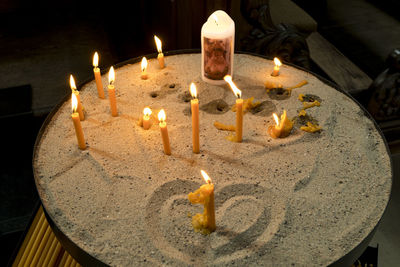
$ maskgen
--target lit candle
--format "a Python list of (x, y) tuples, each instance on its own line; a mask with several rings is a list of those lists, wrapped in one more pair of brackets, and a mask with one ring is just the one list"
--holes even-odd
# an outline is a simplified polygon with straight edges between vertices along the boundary
[(273, 115), (276, 125), (268, 127), (268, 132), (272, 138), (282, 138), (287, 137), (290, 133), (293, 127), (293, 123), (287, 116), (286, 110), (285, 109), (282, 115), (281, 114), (281, 119), (280, 121), (278, 117), (274, 112)]
[(238, 142), (242, 142), (243, 122), (243, 99), (241, 99), (241, 90), (239, 90), (233, 82), (231, 76), (228, 75), (224, 77), (224, 79), (230, 86), (233, 92), (237, 98), (236, 101), (236, 130), (235, 128), (236, 134), (235, 141)]
[(147, 71), (147, 67), (148, 63), (146, 57), (143, 57), (142, 61), (141, 62), (141, 71), (142, 69), (141, 75), (141, 79), (146, 80), (148, 78)]
[(97, 88), (98, 92), (98, 96), (103, 99), (105, 98), (104, 93), (101, 77), (100, 68), (98, 68), (99, 57), (97, 52), (96, 51), (93, 57), (93, 70), (95, 78)]
[(167, 155), (171, 155), (171, 151), (170, 146), (168, 133), (166, 121), (166, 115), (164, 110), (162, 108), (158, 114), (158, 119), (160, 123), (159, 124), (161, 132), (163, 143), (164, 149), (164, 153)]
[(76, 87), (75, 81), (72, 75), (70, 75), (70, 87), (72, 91), (72, 93), (76, 96), (77, 100), (77, 111), (79, 115), (80, 120), (83, 121), (85, 117), (84, 116), (82, 105), (80, 100), (80, 96), (79, 92)]
[(157, 57), (159, 64), (160, 68), (163, 69), (165, 65), (164, 62), (164, 56), (162, 52), (162, 43), (160, 39), (155, 35), (154, 36), (154, 37), (158, 53), (158, 57)]
[(72, 108), (73, 112), (71, 116), (73, 121), (74, 126), (77, 139), (78, 143), (78, 147), (82, 150), (86, 150), (86, 146), (83, 132), (79, 118), (79, 114), (77, 112), (77, 99), (75, 95), (76, 94), (72, 94), (71, 103), (72, 101)]
[(194, 83), (191, 83), (190, 88), (190, 93), (193, 98), (191, 101), (192, 124), (192, 132), (193, 152), (195, 153), (199, 153), (199, 102), (197, 96), (197, 92), (196, 87)]
[(114, 69), (111, 65), (111, 67), (109, 71), (109, 75), (108, 77), (109, 81), (108, 90), (108, 94), (110, 102), (110, 107), (112, 116), (114, 117), (118, 116), (116, 101), (115, 90), (114, 84), (115, 78), (115, 74)]
[(271, 76), (278, 76), (279, 74), (280, 66), (282, 65), (280, 61), (276, 56), (274, 59), (274, 64), (275, 64), (272, 74), (271, 72)]
[(150, 117), (152, 113), (151, 109), (149, 107), (145, 107), (143, 111), (143, 127), (146, 131), (147, 130), (151, 127), (151, 123), (150, 118), (152, 117)]
[(214, 195), (214, 184), (212, 184), (210, 178), (205, 171), (201, 170), (201, 173), (206, 183), (194, 192), (188, 194), (189, 201), (193, 204), (204, 204), (204, 210), (203, 214), (197, 214), (192, 217), (192, 225), (196, 232), (200, 232), (204, 234), (208, 234), (216, 230), (215, 218)]
[(218, 10), (211, 14), (202, 27), (201, 32), (202, 61), (201, 59), (202, 80), (212, 84), (222, 84), (224, 83), (223, 79), (225, 75), (233, 75), (234, 42), (235, 38), (235, 24), (228, 14), (221, 10)]

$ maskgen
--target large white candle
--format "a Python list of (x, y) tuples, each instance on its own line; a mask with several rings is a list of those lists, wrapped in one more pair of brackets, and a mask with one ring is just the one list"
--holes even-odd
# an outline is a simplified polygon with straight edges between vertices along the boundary
[(235, 35), (235, 26), (234, 21), (230, 18), (228, 14), (221, 10), (218, 10), (211, 14), (207, 21), (203, 24), (201, 32), (202, 60), (201, 64), (202, 74), (202, 78), (203, 80), (212, 84), (225, 84), (224, 76), (233, 74), (234, 41)]

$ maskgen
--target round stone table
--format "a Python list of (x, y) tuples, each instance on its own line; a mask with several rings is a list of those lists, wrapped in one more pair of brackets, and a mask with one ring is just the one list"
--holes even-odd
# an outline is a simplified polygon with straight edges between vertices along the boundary
[[(235, 113), (230, 110), (236, 99), (227, 85), (215, 86), (204, 83), (200, 76), (200, 53), (169, 53), (165, 58), (166, 68), (160, 70), (156, 59), (149, 59), (148, 80), (140, 79), (140, 59), (135, 59), (116, 66), (116, 79), (115, 84), (119, 117), (111, 117), (108, 99), (98, 99), (95, 81), (88, 81), (79, 87), (86, 117), (82, 125), (88, 148), (82, 152), (78, 148), (71, 118), (70, 96), (66, 97), (48, 117), (41, 130), (36, 143), (33, 162), (36, 185), (48, 219), (61, 243), (83, 265), (140, 266), (170, 265), (291, 266), (336, 265), (349, 266), (362, 252), (368, 244), (381, 218), (389, 200), (392, 182), (392, 167), (388, 149), (382, 134), (367, 112), (350, 97), (327, 81), (301, 69), (284, 64), (278, 77), (270, 77), (273, 61), (261, 57), (247, 54), (235, 54), (234, 81), (243, 92), (243, 99), (253, 97), (262, 104), (244, 115), (243, 143), (235, 143), (227, 140), (228, 132), (217, 130), (212, 123), (217, 121), (227, 124), (235, 124)], [(186, 196), (203, 184), (199, 169), (206, 170), (215, 183), (216, 232), (206, 236), (193, 232), (190, 216), (203, 211), (201, 206), (190, 204)], [(150, 106), (155, 114), (162, 108), (166, 109), (172, 156), (164, 156), (158, 124), (154, 119), (151, 130), (144, 130), (138, 123), (144, 106)], [(194, 82), (198, 87), (200, 108), (200, 154), (192, 154), (189, 82)], [(285, 108), (295, 127), (287, 138), (273, 140), (267, 133), (267, 127), (274, 124), (272, 112), (282, 113)], [(307, 109), (306, 119), (296, 116), (304, 104), (297, 99), (300, 94), (306, 95), (306, 101), (318, 100), (322, 106)], [(308, 84), (290, 91), (279, 89), (266, 90), (264, 84), (267, 80), (288, 87), (293, 86), (306, 79)], [(320, 124), (322, 132), (308, 133), (299, 129), (307, 120)], [(103, 75), (103, 84), (107, 85), (107, 75)]]

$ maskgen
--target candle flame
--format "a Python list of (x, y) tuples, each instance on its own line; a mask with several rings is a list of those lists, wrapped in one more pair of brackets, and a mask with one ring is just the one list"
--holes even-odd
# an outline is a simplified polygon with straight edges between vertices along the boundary
[(71, 74), (70, 76), (70, 86), (71, 90), (76, 90), (77, 89), (76, 86), (74, 78)]
[(109, 72), (108, 78), (109, 80), (109, 84), (112, 85), (114, 83), (115, 79), (115, 74), (113, 66), (111, 66)]
[(204, 170), (201, 170), (201, 173), (206, 183), (210, 184), (211, 183), (211, 179), (208, 175)]
[(162, 43), (160, 39), (155, 35), (154, 36), (154, 37), (157, 48), (158, 53), (162, 53)]
[(217, 26), (218, 26), (218, 18), (214, 12), (211, 16), (214, 20)]
[(280, 60), (276, 57), (274, 59), (275, 66), (276, 66), (280, 67), (282, 64)]
[(166, 115), (164, 109), (161, 109), (159, 113), (158, 114), (158, 120), (161, 122), (165, 122), (166, 119)]
[(149, 107), (145, 107), (143, 111), (143, 113), (145, 117), (149, 117), (152, 113), (151, 109)]
[(224, 79), (230, 86), (234, 94), (239, 98), (241, 98), (241, 90), (237, 88), (237, 86), (233, 83), (232, 78), (230, 75), (226, 75), (224, 78)]
[(98, 67), (99, 57), (97, 52), (96, 51), (93, 57), (93, 65), (96, 69)]
[(142, 61), (141, 62), (141, 70), (144, 71), (147, 69), (148, 62), (147, 61), (146, 57), (143, 57)]
[(75, 113), (77, 108), (78, 103), (77, 102), (77, 98), (75, 94), (73, 92), (71, 95), (71, 99), (72, 109), (73, 113)]
[(276, 113), (273, 113), (273, 116), (277, 126), (279, 126), (279, 119)]
[(194, 83), (191, 83), (190, 86), (190, 93), (193, 98), (196, 98), (197, 96), (197, 91), (196, 87)]

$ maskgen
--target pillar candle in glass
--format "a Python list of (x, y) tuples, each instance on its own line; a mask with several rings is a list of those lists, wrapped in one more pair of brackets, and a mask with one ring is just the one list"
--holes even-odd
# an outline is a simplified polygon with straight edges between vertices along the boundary
[(234, 50), (235, 28), (234, 21), (230, 18), (228, 14), (221, 10), (218, 10), (213, 13), (203, 25), (201, 31), (201, 57), (202, 55), (201, 63), (202, 79), (207, 82), (213, 84), (223, 84), (224, 80), (223, 79), (225, 75), (231, 75), (232, 77), (233, 71)]

